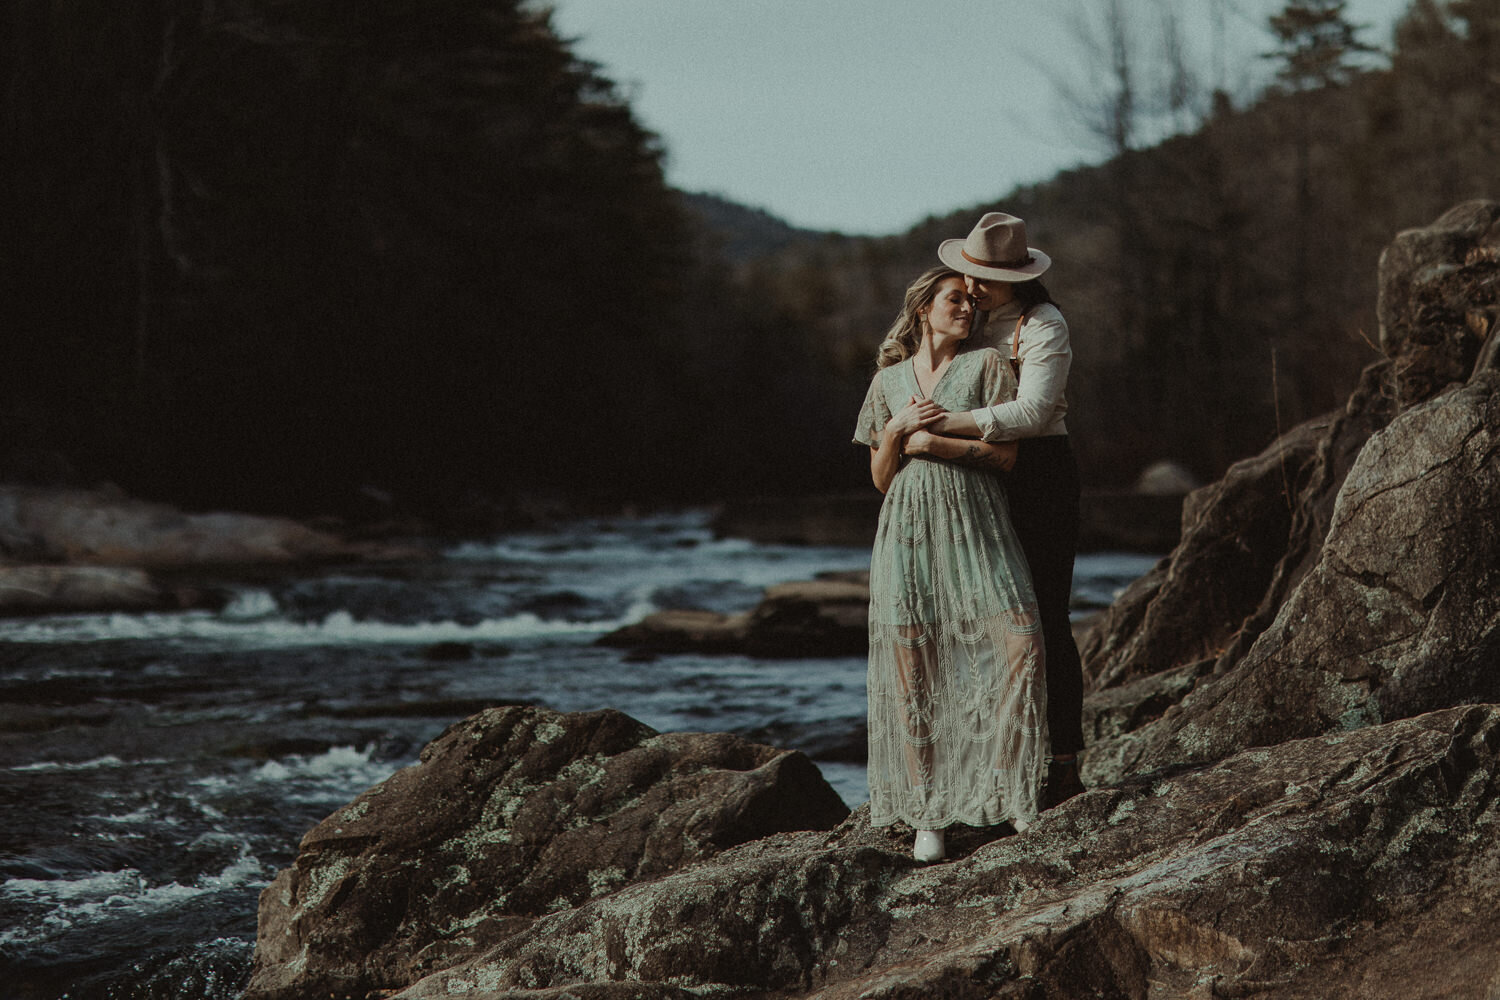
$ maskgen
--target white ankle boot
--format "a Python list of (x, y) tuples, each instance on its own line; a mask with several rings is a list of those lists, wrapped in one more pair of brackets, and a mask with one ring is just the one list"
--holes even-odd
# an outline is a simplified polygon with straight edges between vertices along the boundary
[(918, 830), (916, 834), (913, 850), (913, 858), (920, 862), (929, 863), (944, 860), (945, 854), (944, 831), (936, 831)]

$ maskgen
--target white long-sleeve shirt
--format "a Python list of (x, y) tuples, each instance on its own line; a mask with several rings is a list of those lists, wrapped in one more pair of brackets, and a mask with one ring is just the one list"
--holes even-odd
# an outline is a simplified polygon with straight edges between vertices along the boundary
[[(1017, 398), (1013, 401), (970, 411), (985, 441), (998, 441), (1066, 434), (1065, 415), (1067, 408), (1065, 389), (1072, 358), (1068, 327), (1062, 314), (1055, 306), (1045, 303), (1030, 311), (1021, 329), (1019, 355), (1021, 363)], [(1013, 303), (1001, 307), (990, 315), (984, 334), (984, 345), (996, 348), (1008, 359), (1011, 355), (1011, 340), (1022, 309)]]

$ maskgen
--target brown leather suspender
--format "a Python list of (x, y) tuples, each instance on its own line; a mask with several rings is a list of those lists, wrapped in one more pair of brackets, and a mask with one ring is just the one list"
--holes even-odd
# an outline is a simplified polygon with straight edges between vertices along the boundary
[(1013, 334), (1011, 356), (1009, 360), (1014, 376), (1019, 380), (1021, 364), (1019, 356), (1020, 334), (1026, 315), (1024, 311), (1017, 321)]

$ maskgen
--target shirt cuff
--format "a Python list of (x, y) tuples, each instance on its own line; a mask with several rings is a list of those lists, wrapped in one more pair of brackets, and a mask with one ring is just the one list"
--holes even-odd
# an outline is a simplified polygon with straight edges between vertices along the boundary
[(1000, 433), (999, 423), (994, 414), (991, 407), (969, 411), (978, 428), (981, 438), (986, 441), (994, 441)]

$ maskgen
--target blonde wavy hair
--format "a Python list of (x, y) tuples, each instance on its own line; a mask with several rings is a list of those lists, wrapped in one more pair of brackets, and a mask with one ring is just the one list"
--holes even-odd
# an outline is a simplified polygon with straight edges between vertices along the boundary
[(908, 286), (900, 313), (886, 334), (877, 351), (876, 363), (879, 369), (900, 363), (915, 354), (921, 342), (923, 326), (919, 313), (930, 305), (934, 299), (939, 285), (950, 277), (963, 277), (958, 271), (946, 267), (936, 267), (925, 272)]

